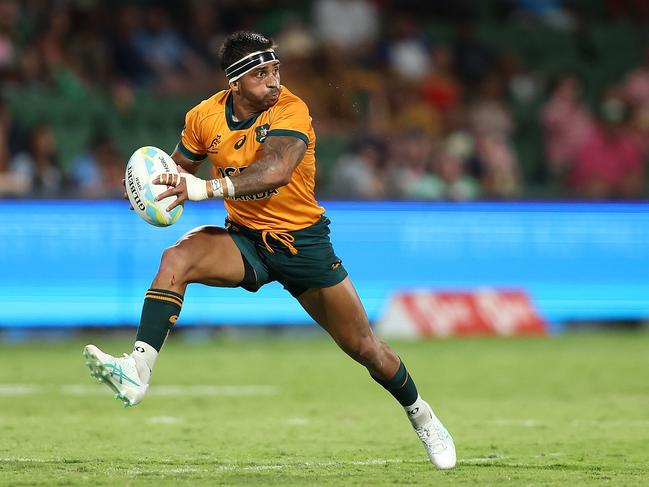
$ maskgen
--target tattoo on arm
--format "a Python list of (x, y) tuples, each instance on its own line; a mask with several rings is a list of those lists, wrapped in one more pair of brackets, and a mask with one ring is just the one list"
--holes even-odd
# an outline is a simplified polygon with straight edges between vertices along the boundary
[(249, 166), (237, 176), (231, 178), (237, 196), (255, 194), (280, 187), (289, 183), (293, 172), (304, 156), (307, 148), (306, 144), (301, 139), (291, 136), (270, 136), (265, 140), (262, 156)]

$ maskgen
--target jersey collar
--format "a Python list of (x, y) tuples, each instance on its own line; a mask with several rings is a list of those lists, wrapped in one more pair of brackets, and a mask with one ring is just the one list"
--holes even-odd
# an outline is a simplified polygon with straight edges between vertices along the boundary
[(250, 128), (255, 122), (261, 113), (262, 112), (257, 112), (247, 119), (240, 121), (235, 121), (233, 116), (234, 112), (233, 107), (233, 95), (231, 91), (227, 97), (225, 107), (225, 114), (227, 123), (230, 130), (244, 130)]

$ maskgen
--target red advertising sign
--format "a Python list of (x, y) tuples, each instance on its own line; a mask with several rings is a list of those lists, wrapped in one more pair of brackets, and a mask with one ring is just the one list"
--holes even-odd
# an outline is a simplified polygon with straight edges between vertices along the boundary
[(408, 337), (435, 337), (481, 335), (500, 335), (504, 336), (525, 335), (540, 335), (546, 332), (546, 324), (536, 311), (527, 294), (521, 290), (508, 290), (483, 289), (469, 292), (443, 291), (422, 291), (397, 293), (392, 298), (386, 312), (376, 325), (377, 332), (385, 336)]

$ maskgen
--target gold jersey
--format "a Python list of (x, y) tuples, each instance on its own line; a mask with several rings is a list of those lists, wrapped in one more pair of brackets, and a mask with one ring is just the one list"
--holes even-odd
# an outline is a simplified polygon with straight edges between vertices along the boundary
[(319, 220), (325, 210), (317, 204), (314, 194), (316, 169), (315, 152), (315, 135), (307, 106), (301, 99), (282, 86), (279, 98), (275, 105), (242, 121), (234, 121), (232, 90), (224, 90), (203, 101), (187, 113), (184, 128), (178, 150), (187, 158), (198, 162), (208, 157), (213, 166), (216, 177), (236, 177), (261, 156), (266, 138), (272, 136), (294, 136), (304, 141), (307, 146), (305, 155), (294, 171), (288, 185), (254, 195), (240, 196), (224, 201), (229, 218), (234, 222), (253, 229), (280, 232), (294, 231), (308, 227)]

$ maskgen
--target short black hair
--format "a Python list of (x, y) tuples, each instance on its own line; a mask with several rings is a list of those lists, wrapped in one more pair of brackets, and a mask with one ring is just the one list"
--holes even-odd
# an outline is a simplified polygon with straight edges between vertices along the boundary
[(220, 50), (220, 65), (223, 70), (247, 55), (254, 52), (267, 50), (275, 47), (273, 40), (268, 38), (261, 34), (249, 31), (237, 31), (226, 38)]

